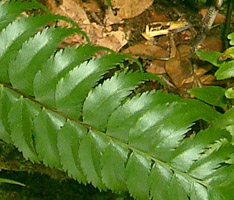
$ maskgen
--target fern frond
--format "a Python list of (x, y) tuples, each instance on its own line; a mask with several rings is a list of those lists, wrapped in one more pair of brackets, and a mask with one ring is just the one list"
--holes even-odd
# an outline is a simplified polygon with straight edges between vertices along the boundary
[(10, 81), (9, 80), (7, 75), (10, 62), (14, 60), (16, 58), (18, 50), (21, 48), (22, 44), (26, 41), (37, 32), (39, 28), (44, 26), (48, 24), (50, 21), (54, 21), (58, 19), (59, 19), (59, 17), (54, 15), (39, 15), (37, 16), (30, 16), (27, 18), (23, 17), (19, 20), (16, 20), (10, 24), (1, 32), (0, 37), (1, 42), (0, 51), (1, 52), (0, 57), (1, 58), (0, 69), (1, 69), (0, 74), (1, 74), (0, 79), (5, 81), (6, 82)]
[(49, 12), (47, 8), (41, 4), (34, 0), (30, 1), (20, 1), (14, 0), (12, 1), (8, 1), (4, 3), (4, 4), (0, 6), (0, 30), (2, 30), (4, 28), (18, 17), (22, 12), (33, 9), (41, 9), (47, 13), (48, 15), (49, 13)]
[[(76, 28), (67, 28), (51, 27), (37, 33), (35, 32), (54, 17), (44, 15), (25, 18), (16, 21), (11, 17), (0, 33), (0, 44), (7, 44), (0, 47), (0, 55), (6, 66), (0, 73), (1, 80), (0, 93), (0, 139), (8, 143), (14, 144), (23, 154), (25, 158), (33, 162), (41, 162), (48, 166), (63, 170), (70, 176), (82, 183), (90, 183), (102, 190), (110, 189), (115, 192), (129, 191), (134, 198), (142, 200), (150, 199), (161, 200), (179, 200), (183, 199), (204, 200), (212, 199), (233, 200), (234, 173), (233, 156), (234, 152), (233, 143), (234, 109), (230, 109), (225, 114), (221, 114), (208, 105), (198, 100), (181, 98), (177, 96), (160, 91), (153, 91), (134, 95), (133, 90), (145, 81), (154, 78), (153, 75), (137, 71), (118, 72), (109, 79), (104, 80), (103, 76), (129, 56), (112, 52), (92, 59), (93, 54), (101, 50), (107, 50), (101, 47), (95, 47), (89, 44), (56, 51), (57, 45), (66, 37), (80, 30)], [(187, 134), (197, 120), (203, 120), (207, 122), (208, 127), (188, 137)], [(14, 1), (3, 5), (1, 9), (10, 16), (16, 16), (10, 12), (16, 11), (6, 7), (19, 4)], [(18, 27), (18, 32), (13, 34), (9, 33), (12, 27)], [(18, 15), (25, 9), (17, 9)], [(9, 53), (12, 48), (17, 55)], [(33, 28), (27, 27), (34, 21)], [(44, 24), (42, 18), (48, 19)]]
[(145, 80), (149, 80), (151, 78), (151, 74), (149, 74), (136, 72), (122, 73), (113, 77), (97, 87), (92, 91), (88, 95), (84, 103), (83, 108), (83, 118), (84, 122), (101, 131), (104, 131), (107, 125), (107, 121), (113, 111), (120, 105), (124, 98), (126, 98), (131, 92), (134, 89), (141, 83)]
[(26, 99), (25, 99), (21, 96), (12, 106), (11, 110), (9, 113), (9, 122), (11, 129), (11, 138), (13, 142), (23, 154), (26, 159), (30, 159), (33, 162), (39, 162), (39, 160), (36, 152), (34, 147), (33, 134), (34, 136), (33, 130), (34, 128), (33, 123), (33, 119), (38, 115), (40, 111), (40, 107), (37, 105)]
[(87, 129), (86, 127), (72, 121), (68, 120), (67, 121), (62, 128), (58, 133), (58, 139), (57, 137), (58, 143), (58, 148), (61, 160), (63, 170), (68, 172), (68, 175), (79, 181), (79, 182), (86, 183), (86, 176), (85, 176), (81, 167), (78, 153), (79, 153), (80, 142), (83, 137), (87, 134)]
[(53, 167), (59, 168), (61, 167), (57, 145), (57, 133), (61, 128), (63, 125), (65, 121), (65, 119), (61, 116), (57, 114), (44, 109), (42, 109), (42, 111), (38, 114), (34, 120), (35, 135), (35, 146), (38, 153), (39, 158), (42, 160), (45, 165)]
[(106, 50), (105, 48), (101, 47), (93, 46), (88, 44), (83, 46), (81, 45), (77, 48), (71, 48), (69, 47), (59, 51), (44, 63), (41, 70), (36, 74), (33, 87), (34, 87), (34, 94), (37, 100), (41, 101), (41, 102), (51, 106), (55, 108), (55, 92), (56, 86), (59, 80), (63, 77), (71, 70), (75, 67), (78, 66), (85, 61), (91, 58), (92, 55), (102, 50)]
[(57, 108), (66, 114), (74, 117), (79, 118), (81, 110), (82, 104), (90, 90), (94, 87), (97, 83), (107, 71), (113, 68), (122, 61), (125, 57), (124, 55), (112, 53), (112, 54), (103, 56), (99, 58), (94, 59), (88, 62), (85, 62), (71, 70), (66, 74), (66, 76), (59, 81), (56, 88), (55, 99), (55, 103)]
[(66, 37), (76, 32), (76, 29), (57, 28), (53, 28), (45, 29), (37, 34), (35, 36), (24, 43), (15, 60), (10, 64), (8, 72), (11, 84), (16, 88), (24, 92), (29, 95), (33, 95), (33, 83), (34, 77), (40, 68), (43, 62), (38, 62), (38, 60), (47, 60), (50, 56), (56, 49), (59, 43)]
[(10, 137), (10, 131), (11, 133), (10, 126), (8, 119), (8, 115), (11, 108), (14, 102), (17, 100), (18, 96), (17, 94), (10, 90), (5, 90), (5, 89), (2, 84), (0, 87), (0, 131), (1, 129), (0, 135), (0, 139), (8, 143), (12, 143), (12, 141)]

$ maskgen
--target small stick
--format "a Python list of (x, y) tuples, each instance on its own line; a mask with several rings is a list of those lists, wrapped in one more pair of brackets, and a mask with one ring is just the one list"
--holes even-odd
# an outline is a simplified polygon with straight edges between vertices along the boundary
[(203, 21), (202, 27), (200, 33), (196, 36), (193, 48), (193, 50), (196, 50), (201, 43), (202, 43), (206, 36), (206, 35), (209, 31), (210, 30), (215, 19), (220, 7), (222, 6), (223, 2), (223, 0), (214, 0), (214, 5), (211, 5), (209, 8)]

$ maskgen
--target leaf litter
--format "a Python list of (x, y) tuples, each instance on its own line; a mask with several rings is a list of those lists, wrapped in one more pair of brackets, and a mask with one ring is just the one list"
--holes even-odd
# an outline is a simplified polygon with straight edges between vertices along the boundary
[[(212, 72), (213, 67), (205, 62), (198, 60), (191, 51), (194, 39), (197, 32), (201, 26), (201, 21), (208, 9), (203, 7), (198, 7), (199, 11), (195, 11), (181, 4), (172, 4), (168, 1), (159, 0), (155, 1), (151, 0), (133, 0), (129, 1), (123, 0), (111, 0), (112, 7), (108, 6), (106, 1), (89, 0), (85, 1), (79, 0), (64, 0), (56, 3), (54, 0), (46, 0), (46, 5), (53, 14), (59, 14), (67, 17), (75, 21), (88, 36), (92, 44), (109, 48), (117, 52), (128, 53), (136, 58), (140, 58), (145, 69), (145, 71), (156, 74), (163, 79), (167, 83), (168, 89), (184, 97), (192, 97), (187, 91), (192, 88), (204, 85), (227, 85), (224, 81), (218, 82)], [(221, 52), (223, 49), (219, 26), (225, 22), (225, 16), (219, 13), (215, 19), (214, 26), (207, 38), (200, 44), (199, 49), (207, 51), (216, 51)], [(66, 39), (60, 46), (62, 48), (68, 45), (79, 45), (86, 42), (85, 37), (75, 34)], [(143, 36), (147, 29), (152, 24), (154, 26), (150, 34), (155, 36), (148, 38)], [(61, 21), (57, 25), (68, 26), (67, 22)], [(161, 36), (160, 32), (164, 33)]]

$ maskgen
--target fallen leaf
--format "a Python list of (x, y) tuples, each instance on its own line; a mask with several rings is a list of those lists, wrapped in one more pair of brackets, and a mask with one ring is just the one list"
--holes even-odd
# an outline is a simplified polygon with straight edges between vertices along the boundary
[(209, 65), (206, 65), (202, 67), (198, 67), (195, 65), (194, 64), (193, 69), (194, 73), (190, 76), (189, 76), (186, 78), (184, 80), (182, 85), (188, 89), (189, 89), (189, 85), (190, 83), (191, 87), (195, 87), (199, 86), (199, 85), (198, 81), (199, 82), (203, 84), (208, 84), (211, 79), (213, 83), (213, 78), (210, 77), (210, 75), (205, 75), (205, 73), (206, 73), (212, 69), (212, 65), (208, 64)]
[(143, 12), (151, 6), (153, 2), (153, 0), (112, 0), (111, 2), (114, 9), (117, 9), (117, 16), (123, 19), (127, 19), (132, 18), (137, 16)]
[(191, 56), (192, 46), (187, 45), (184, 44), (180, 45), (177, 47), (177, 53), (180, 54), (175, 57), (179, 57), (177, 56), (184, 58), (182, 57), (190, 58)]
[(139, 43), (137, 44), (132, 46), (124, 50), (123, 53), (129, 53), (136, 54), (145, 55), (153, 57), (164, 58), (168, 58), (169, 56), (169, 52), (165, 50), (161, 47), (153, 45), (147, 44)]
[(54, 0), (45, 0), (45, 4), (46, 6), (51, 12), (52, 13), (54, 14), (56, 11), (57, 6)]
[(157, 60), (153, 60), (150, 65), (150, 66), (146, 68), (146, 71), (151, 73), (158, 74), (164, 74), (166, 72), (165, 69), (165, 61)]
[(163, 48), (163, 49), (167, 49), (168, 48), (170, 44), (170, 40), (168, 35), (164, 36), (161, 36), (158, 40), (157, 45)]
[(101, 10), (99, 6), (97, 1), (90, 1), (90, 0), (86, 2), (82, 2), (81, 0), (80, 4), (82, 8), (83, 7), (85, 10), (86, 11), (90, 12), (94, 12), (98, 13), (102, 11)]
[[(63, 3), (59, 6), (58, 6), (56, 10), (56, 14), (61, 14), (59, 15), (65, 16), (71, 19), (77, 23), (78, 25), (85, 24), (90, 24), (90, 22), (87, 15), (85, 11), (79, 4), (72, 0), (63, 0)], [(64, 22), (62, 25), (63, 25), (66, 23)]]
[(165, 64), (165, 69), (168, 75), (171, 79), (174, 84), (179, 88), (182, 87), (183, 84), (186, 78), (190, 77), (193, 73), (190, 60), (188, 59), (170, 58)]
[(120, 24), (124, 22), (121, 17), (114, 15), (113, 11), (109, 6), (105, 13), (104, 23), (107, 27), (108, 26), (115, 24)]
[(103, 46), (111, 49), (118, 52), (123, 46), (127, 44), (128, 40), (128, 35), (125, 33), (119, 28), (120, 29), (116, 31), (112, 31), (108, 33), (109, 32), (105, 33), (104, 32), (104, 36), (96, 41), (96, 45)]
[(216, 51), (221, 52), (223, 47), (223, 45), (221, 37), (210, 36), (206, 38), (205, 38), (201, 44), (200, 43), (199, 48), (200, 50), (209, 51)]
[(155, 11), (155, 10), (150, 9), (150, 15), (151, 13), (150, 19), (151, 17), (150, 21), (153, 22), (166, 22), (170, 21), (170, 18), (164, 14), (156, 12)]
[[(93, 45), (103, 46), (111, 49), (118, 52), (128, 41), (128, 33), (125, 33), (119, 26), (116, 31), (112, 31), (107, 29), (103, 26), (99, 25), (96, 23), (91, 23), (85, 11), (78, 3), (73, 0), (63, 0), (63, 3), (56, 9), (56, 13), (64, 16), (68, 17), (77, 23), (80, 27), (87, 35), (89, 37), (90, 41)], [(61, 44), (62, 47), (66, 45), (67, 44), (81, 44), (86, 42), (82, 35), (75, 34), (65, 39), (62, 45)], [(68, 26), (67, 22), (61, 21), (60, 20), (59, 25), (64, 26)], [(95, 7), (91, 9), (97, 9)]]

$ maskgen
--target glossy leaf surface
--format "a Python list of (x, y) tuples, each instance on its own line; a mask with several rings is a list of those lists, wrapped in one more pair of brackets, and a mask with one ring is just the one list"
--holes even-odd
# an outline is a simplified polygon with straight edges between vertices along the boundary
[[(106, 49), (88, 44), (77, 47), (70, 47), (57, 51), (57, 45), (66, 37), (76, 32), (80, 33), (80, 29), (72, 23), (73, 27), (68, 29), (56, 27), (51, 27), (37, 32), (38, 27), (57, 17), (53, 16), (36, 16), (14, 20), (23, 11), (33, 8), (40, 4), (13, 1), (0, 6), (0, 36), (0, 43), (5, 45), (0, 47), (1, 61), (6, 68), (0, 71), (1, 82), (0, 91), (0, 139), (5, 142), (16, 146), (26, 159), (44, 164), (64, 171), (71, 177), (84, 184), (90, 183), (101, 190), (109, 189), (119, 193), (127, 190), (135, 199), (176, 200), (206, 200), (210, 199), (221, 200), (232, 200), (234, 195), (233, 191), (234, 179), (234, 147), (234, 112), (233, 108), (222, 114), (206, 103), (224, 107), (220, 100), (211, 98), (198, 92), (197, 97), (208, 103), (193, 99), (186, 99), (161, 91), (148, 91), (136, 94), (135, 88), (140, 87), (141, 83), (156, 78), (152, 74), (144, 73), (137, 70), (133, 72), (119, 67), (129, 56), (115, 53)], [(218, 53), (207, 61), (218, 64)], [(108, 53), (102, 56), (93, 56), (101, 50), (107, 50)], [(195, 129), (198, 123), (205, 124), (202, 131)], [(215, 97), (224, 95), (224, 91), (214, 91)], [(13, 26), (18, 30), (14, 33), (9, 33)], [(10, 53), (10, 49), (14, 49), (15, 55)], [(13, 61), (8, 61), (14, 57)]]

